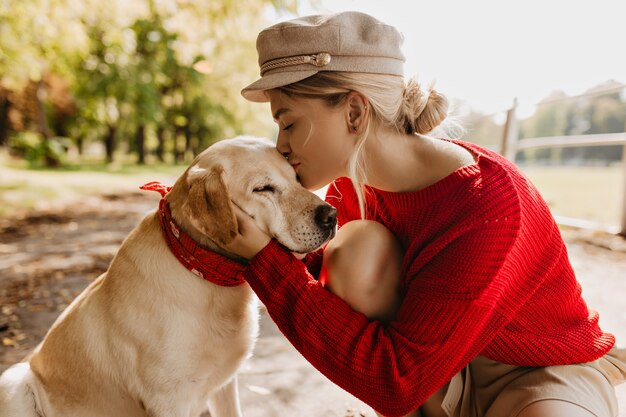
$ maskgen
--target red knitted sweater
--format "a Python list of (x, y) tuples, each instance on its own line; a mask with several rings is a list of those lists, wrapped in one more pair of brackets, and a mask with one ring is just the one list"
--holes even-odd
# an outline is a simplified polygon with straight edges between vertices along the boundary
[[(275, 241), (267, 245), (252, 261), (244, 276), (283, 333), (308, 361), (332, 381), (386, 416), (400, 416), (415, 409), (478, 355), (509, 364), (536, 366), (578, 363), (595, 360), (609, 351), (614, 344), (614, 336), (599, 329), (597, 313), (588, 310), (568, 259), (565, 245), (547, 206), (529, 180), (509, 161), (494, 153), (469, 143), (454, 141), (476, 154), (477, 163), (459, 169), (431, 186), (415, 192), (393, 193), (369, 188), (367, 218), (381, 222), (396, 235), (406, 252), (403, 267), (403, 301), (394, 322), (384, 325), (352, 310), (343, 300), (326, 290), (314, 277), (319, 271), (321, 252), (309, 256), (305, 265)], [(354, 188), (348, 178), (337, 179), (329, 188), (327, 201), (338, 208), (340, 224), (360, 217)]]

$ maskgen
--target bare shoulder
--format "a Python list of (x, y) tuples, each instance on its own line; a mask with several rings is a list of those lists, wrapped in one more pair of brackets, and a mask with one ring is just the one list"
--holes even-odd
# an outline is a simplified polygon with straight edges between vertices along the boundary
[(425, 136), (419, 136), (429, 160), (432, 161), (431, 168), (437, 171), (441, 177), (445, 176), (462, 167), (474, 164), (476, 162), (476, 158), (474, 154), (464, 147), (453, 142), (448, 141)]
[(476, 162), (476, 156), (466, 148), (460, 145), (450, 141), (428, 137), (424, 137), (431, 142), (433, 147), (437, 148), (441, 153), (448, 157), (451, 161), (455, 161), (459, 168), (460, 167), (470, 165)]

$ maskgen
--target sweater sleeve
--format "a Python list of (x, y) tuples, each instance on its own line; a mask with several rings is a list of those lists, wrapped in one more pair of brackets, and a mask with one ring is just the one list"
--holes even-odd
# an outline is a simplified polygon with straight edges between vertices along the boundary
[(323, 248), (314, 252), (308, 253), (303, 260), (303, 261), (307, 268), (309, 274), (318, 279), (321, 270), (323, 259)]
[(394, 322), (385, 325), (351, 309), (347, 303), (324, 288), (308, 272), (305, 266), (274, 240), (252, 260), (244, 275), (282, 332), (310, 363), (332, 381), (386, 416), (401, 416), (417, 408), (483, 350), (496, 333), (506, 324), (507, 319), (523, 300), (515, 293), (520, 288), (513, 284), (516, 270), (509, 257), (519, 229), (519, 221), (504, 222), (469, 226), (432, 244), (413, 259), (406, 278), (405, 297)]
[[(356, 196), (352, 188), (347, 190), (352, 193), (346, 197), (350, 198), (351, 205), (341, 204), (342, 199), (343, 201), (345, 190), (343, 193), (339, 188), (339, 183), (349, 181), (348, 179), (342, 178), (331, 183), (327, 190), (325, 198), (326, 202), (334, 206), (338, 211), (338, 226), (340, 227), (347, 222), (358, 218), (357, 213), (347, 208), (355, 205)], [(317, 279), (320, 273), (323, 261), (324, 246), (317, 251), (309, 253), (303, 260), (310, 274)]]

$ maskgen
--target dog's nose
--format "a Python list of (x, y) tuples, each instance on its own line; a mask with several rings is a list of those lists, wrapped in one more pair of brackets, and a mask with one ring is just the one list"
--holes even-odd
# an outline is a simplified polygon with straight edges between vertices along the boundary
[(315, 210), (315, 221), (316, 225), (325, 230), (330, 229), (335, 227), (337, 222), (337, 210), (329, 204), (319, 205)]

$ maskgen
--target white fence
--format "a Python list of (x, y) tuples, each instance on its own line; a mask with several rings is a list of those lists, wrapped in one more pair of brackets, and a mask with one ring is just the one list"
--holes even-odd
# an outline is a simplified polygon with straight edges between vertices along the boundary
[[(509, 159), (514, 161), (516, 153), (521, 150), (545, 148), (558, 148), (611, 145), (623, 145), (622, 162), (624, 181), (624, 188), (622, 192), (622, 204), (619, 230), (618, 233), (626, 238), (626, 132), (619, 133), (567, 136), (528, 138), (519, 140), (519, 133), (518, 122), (516, 116), (516, 108), (517, 104), (515, 101), (514, 104), (507, 112), (503, 133), (499, 148), (500, 153)], [(594, 228), (593, 224), (583, 219), (577, 219), (557, 218), (557, 221), (562, 224), (585, 228)]]

